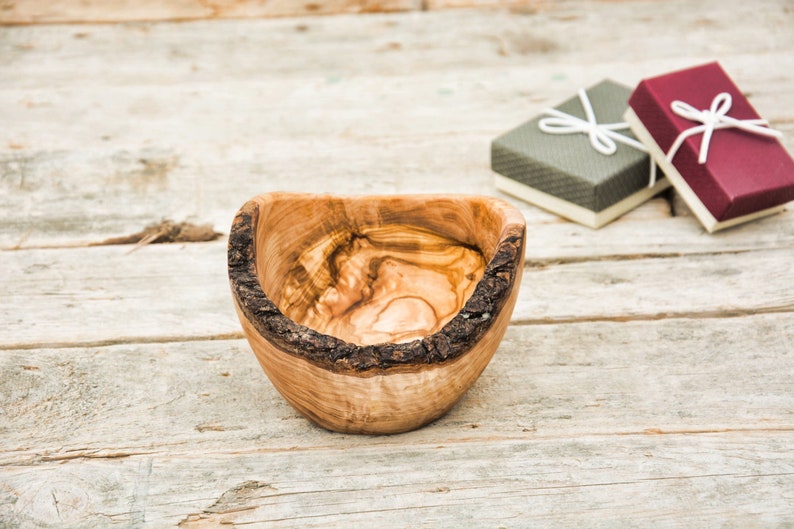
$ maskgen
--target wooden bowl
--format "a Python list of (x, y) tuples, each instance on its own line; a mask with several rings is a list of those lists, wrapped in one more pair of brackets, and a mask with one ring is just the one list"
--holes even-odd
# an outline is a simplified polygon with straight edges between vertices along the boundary
[(273, 193), (254, 197), (241, 208), (233, 221), (228, 250), (228, 267), (232, 292), (241, 324), (259, 362), (276, 388), (294, 408), (316, 423), (330, 430), (352, 433), (398, 433), (418, 428), (443, 415), (459, 400), (486, 367), (503, 336), (517, 297), (523, 267), (525, 223), (522, 213), (504, 201), (487, 197), (417, 195), (343, 197), (303, 194)]

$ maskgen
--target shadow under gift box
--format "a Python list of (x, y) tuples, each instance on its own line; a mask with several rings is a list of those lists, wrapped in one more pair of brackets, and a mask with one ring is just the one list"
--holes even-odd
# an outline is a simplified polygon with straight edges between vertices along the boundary
[(320, 195), (277, 193), (255, 196), (238, 211), (229, 238), (228, 265), (231, 288), (240, 321), (254, 353), (275, 387), (297, 411), (327, 429), (351, 433), (397, 433), (417, 428), (445, 414), (473, 384), (490, 361), (507, 328), (518, 293), (524, 257), (525, 221), (520, 211), (505, 202), (491, 197), (419, 195), (340, 197)]
[(651, 155), (707, 231), (712, 232), (746, 222), (781, 211), (786, 203), (794, 199), (794, 161), (777, 138), (738, 128), (715, 128), (707, 145), (706, 163), (699, 162), (704, 133), (697, 133), (687, 137), (669, 161), (668, 154), (679, 136), (686, 131), (704, 124), (676, 114), (672, 105), (674, 101), (680, 101), (702, 113), (705, 120), (720, 119), (710, 112), (721, 94), (727, 94), (723, 101), (729, 103), (721, 108), (729, 118), (751, 122), (761, 117), (718, 63), (715, 62), (643, 80), (631, 95), (625, 118), (638, 138), (646, 144)]

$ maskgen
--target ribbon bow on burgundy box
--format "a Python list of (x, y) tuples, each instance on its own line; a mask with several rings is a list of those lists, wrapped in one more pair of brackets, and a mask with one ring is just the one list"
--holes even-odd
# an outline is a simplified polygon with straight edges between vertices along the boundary
[(786, 203), (794, 199), (794, 161), (779, 141), (781, 133), (769, 128), (717, 62), (701, 66), (643, 80), (634, 91), (629, 100), (629, 108), (624, 117), (637, 137), (647, 146), (649, 152), (687, 204), (707, 230), (711, 232), (781, 211)]

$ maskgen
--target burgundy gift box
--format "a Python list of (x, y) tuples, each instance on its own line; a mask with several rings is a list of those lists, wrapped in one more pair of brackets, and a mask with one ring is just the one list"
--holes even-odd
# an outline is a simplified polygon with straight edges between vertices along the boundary
[(643, 80), (631, 95), (625, 118), (634, 133), (649, 149), (650, 153), (690, 208), (709, 232), (728, 227), (782, 210), (785, 204), (794, 199), (794, 162), (778, 139), (779, 133), (768, 128), (748, 101), (717, 62)]

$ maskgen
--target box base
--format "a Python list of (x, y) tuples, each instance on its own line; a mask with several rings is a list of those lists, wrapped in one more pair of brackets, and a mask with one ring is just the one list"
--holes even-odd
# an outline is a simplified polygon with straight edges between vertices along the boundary
[(525, 185), (497, 173), (494, 176), (495, 187), (500, 190), (565, 218), (595, 229), (602, 227), (622, 215), (640, 205), (652, 197), (670, 186), (670, 182), (665, 178), (658, 179), (653, 187), (646, 187), (601, 211), (596, 212)]
[(724, 229), (780, 212), (785, 208), (785, 204), (722, 221), (717, 220), (703, 204), (672, 163), (668, 161), (666, 155), (657, 144), (647, 129), (630, 106), (624, 115), (624, 120), (629, 124), (632, 131), (635, 135), (647, 148), (651, 157), (656, 163), (693, 213), (709, 233)]

